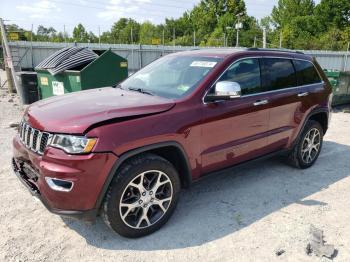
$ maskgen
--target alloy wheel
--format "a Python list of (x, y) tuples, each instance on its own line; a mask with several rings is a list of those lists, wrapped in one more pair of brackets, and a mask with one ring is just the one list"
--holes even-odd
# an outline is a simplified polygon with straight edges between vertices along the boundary
[(320, 149), (321, 141), (321, 135), (318, 129), (317, 128), (313, 128), (309, 130), (309, 131), (306, 135), (302, 144), (301, 155), (303, 161), (307, 164), (311, 163), (316, 157)]
[(171, 181), (168, 176), (164, 172), (157, 170), (150, 170), (137, 175), (126, 187), (121, 197), (119, 209), (120, 215), (123, 221), (127, 226), (138, 229), (146, 228), (152, 226), (164, 216), (170, 206), (173, 195), (173, 189)]

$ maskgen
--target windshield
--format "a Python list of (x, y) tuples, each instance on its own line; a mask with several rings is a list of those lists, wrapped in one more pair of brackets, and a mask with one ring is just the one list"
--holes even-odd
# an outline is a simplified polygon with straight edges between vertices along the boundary
[(165, 56), (142, 69), (124, 81), (120, 86), (122, 88), (142, 92), (148, 94), (152, 94), (171, 99), (181, 98), (192, 92), (206, 75), (214, 68), (221, 59), (220, 58), (180, 56)]

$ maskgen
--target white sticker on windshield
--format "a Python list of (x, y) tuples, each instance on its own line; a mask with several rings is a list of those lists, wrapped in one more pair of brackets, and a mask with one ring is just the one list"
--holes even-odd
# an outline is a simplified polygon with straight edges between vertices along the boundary
[(214, 67), (217, 63), (218, 62), (206, 61), (193, 61), (190, 66), (193, 67), (203, 67), (210, 68)]

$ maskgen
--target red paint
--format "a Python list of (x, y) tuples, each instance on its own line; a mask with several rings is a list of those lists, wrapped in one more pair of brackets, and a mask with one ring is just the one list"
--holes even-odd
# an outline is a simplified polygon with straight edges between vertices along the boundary
[[(61, 150), (53, 148), (48, 148), (42, 157), (26, 149), (16, 136), (13, 140), (14, 158), (27, 161), (31, 163), (32, 167), (40, 173), (40, 177), (36, 183), (36, 185), (40, 190), (41, 195), (45, 198), (51, 208), (66, 210), (89, 210), (94, 208), (98, 196), (108, 174), (113, 165), (118, 158), (113, 153), (103, 153), (105, 154), (93, 153), (88, 155), (72, 156), (67, 155)], [(43, 178), (47, 177), (66, 179), (74, 182), (74, 186), (71, 192), (59, 192), (51, 190)]]
[[(85, 210), (93, 208), (108, 174), (118, 158), (128, 151), (145, 146), (168, 141), (175, 141), (183, 147), (189, 162), (193, 181), (206, 173), (251, 159), (277, 150), (290, 148), (309, 113), (316, 108), (330, 109), (328, 105), (331, 89), (327, 80), (319, 68), (320, 73), (325, 83), (239, 98), (230, 101), (205, 104), (202, 100), (206, 92), (213, 84), (228, 65), (240, 58), (262, 56), (273, 56), (311, 60), (307, 55), (281, 52), (235, 51), (222, 49), (186, 52), (175, 54), (180, 55), (222, 57), (223, 59), (212, 72), (208, 74), (191, 95), (179, 100), (171, 100), (130, 91), (125, 91), (115, 88), (106, 88), (70, 94), (41, 101), (29, 107), (25, 116), (32, 127), (45, 131), (59, 133), (79, 134), (99, 138), (93, 153), (86, 155), (68, 155), (61, 150), (48, 147), (42, 157), (27, 150), (16, 137), (13, 142), (15, 158), (20, 158), (30, 163), (41, 175), (38, 184), (40, 191), (52, 207), (67, 210)], [(69, 193), (53, 192), (46, 184), (43, 177), (53, 176), (72, 180), (76, 182), (75, 188)], [(251, 104), (260, 99), (269, 99), (269, 104), (255, 107)], [(297, 97), (299, 92), (310, 92), (308, 97)]]

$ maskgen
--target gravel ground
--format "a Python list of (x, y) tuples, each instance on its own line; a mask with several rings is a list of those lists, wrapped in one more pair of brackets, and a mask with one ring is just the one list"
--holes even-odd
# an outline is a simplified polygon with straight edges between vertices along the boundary
[[(11, 122), (19, 121), (23, 108), (19, 106), (17, 97), (7, 95), (3, 88), (0, 92), (0, 144), (1, 148), (0, 171), (0, 261), (176, 261), (325, 261), (329, 259), (306, 255), (305, 250), (309, 237), (309, 230), (311, 224), (323, 230), (327, 243), (334, 245), (338, 252), (333, 261), (350, 261), (350, 214), (349, 210), (350, 194), (350, 114), (340, 112), (333, 114), (331, 125), (325, 139), (323, 150), (315, 166), (306, 170), (300, 170), (287, 166), (278, 157), (204, 179), (187, 190), (183, 191), (177, 210), (166, 226), (152, 235), (139, 239), (126, 239), (112, 233), (99, 218), (95, 225), (59, 217), (48, 212), (41, 203), (32, 197), (13, 174), (10, 167), (11, 151), (11, 138), (17, 133), (14, 129), (8, 127)], [(275, 255), (277, 250), (285, 250), (280, 256)]]

